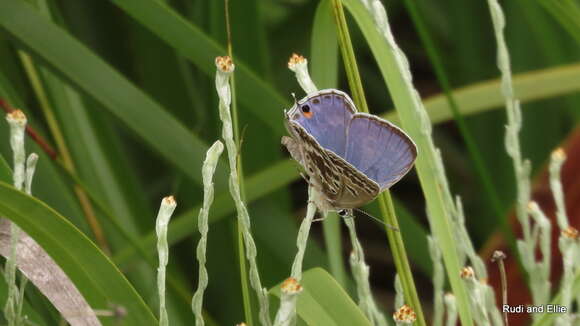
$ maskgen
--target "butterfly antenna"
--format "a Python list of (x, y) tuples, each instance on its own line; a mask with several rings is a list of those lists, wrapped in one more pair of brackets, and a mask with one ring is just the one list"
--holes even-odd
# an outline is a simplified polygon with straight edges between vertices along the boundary
[(355, 208), (356, 211), (361, 213), (365, 215), (370, 218), (376, 222), (381, 224), (386, 227), (394, 231), (398, 232), (401, 231), (397, 228), (384, 222), (381, 220), (369, 214), (364, 211), (357, 208)]

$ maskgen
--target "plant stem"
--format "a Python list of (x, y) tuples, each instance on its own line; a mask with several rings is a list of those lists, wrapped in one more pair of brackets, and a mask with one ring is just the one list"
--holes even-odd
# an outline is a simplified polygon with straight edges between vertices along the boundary
[[(347, 76), (355, 104), (362, 112), (369, 113), (359, 72), (346, 21), (342, 4), (340, 0), (333, 0), (333, 8), (337, 25), (339, 44), (341, 51)], [(406, 300), (411, 307), (416, 312), (418, 325), (426, 325), (419, 297), (417, 293), (401, 233), (386, 226), (386, 231), (396, 268), (401, 280)], [(386, 224), (391, 226), (397, 230), (399, 229), (398, 222), (395, 213), (390, 193), (387, 189), (379, 197), (379, 202), (381, 213)]]
[[(239, 218), (234, 226), (238, 245), (238, 256), (240, 272), (240, 278), (245, 318), (246, 323), (251, 326), (253, 325), (253, 316), (249, 282), (246, 264), (243, 229), (242, 223)], [(235, 83), (235, 74), (231, 74), (229, 82), (231, 91), (231, 107), (233, 134), (235, 143), (238, 148), (238, 153), (236, 163), (241, 200), (245, 201), (245, 192), (241, 150), (241, 142), (240, 138), (236, 92)], [(227, 38), (227, 49), (228, 55), (234, 62), (229, 10), (229, 0), (224, 0), (224, 10)]]
[(367, 113), (369, 112), (361, 80), (359, 71), (351, 41), (342, 4), (340, 0), (332, 0), (332, 4), (335, 20), (337, 25), (339, 46), (343, 60), (352, 97), (359, 110)]
[(426, 325), (419, 297), (415, 285), (412, 273), (401, 234), (399, 225), (396, 216), (390, 192), (387, 190), (378, 198), (380, 207), (385, 223), (392, 227), (385, 227), (394, 262), (402, 285), (406, 301), (413, 309), (417, 315), (417, 325)]

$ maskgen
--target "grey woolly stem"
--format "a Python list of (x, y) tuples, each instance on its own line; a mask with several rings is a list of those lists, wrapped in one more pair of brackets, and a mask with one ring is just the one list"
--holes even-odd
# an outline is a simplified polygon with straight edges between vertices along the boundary
[(309, 196), (306, 215), (301, 224), (298, 234), (296, 243), (298, 250), (292, 265), (291, 273), (291, 277), (295, 278), (296, 280), (300, 281), (302, 276), (302, 268), (303, 260), (307, 244), (309, 233), (317, 208), (315, 203), (320, 195), (313, 187), (309, 187)]
[(199, 267), (198, 278), (198, 286), (192, 298), (192, 309), (194, 313), (196, 321), (195, 326), (203, 326), (204, 322), (202, 313), (203, 299), (204, 292), (208, 284), (208, 273), (205, 265), (206, 259), (207, 236), (209, 228), (208, 220), (209, 210), (213, 201), (214, 193), (213, 178), (219, 157), (223, 151), (223, 145), (220, 141), (216, 141), (208, 150), (206, 156), (202, 169), (202, 173), (204, 189), (203, 205), (199, 212), (198, 223), (198, 228), (201, 236), (197, 246), (196, 255)]
[(555, 203), (557, 208), (556, 213), (558, 224), (561, 230), (565, 230), (569, 225), (568, 217), (567, 217), (564, 199), (563, 186), (562, 188), (560, 173), (561, 175), (561, 169), (566, 159), (566, 156), (563, 150), (559, 148), (552, 153), (549, 167), (550, 175), (550, 185)]
[(456, 326), (457, 324), (457, 319), (458, 317), (456, 304), (456, 300), (454, 295), (450, 293), (449, 293), (444, 296), (444, 301), (447, 313), (446, 322), (445, 326)]
[[(549, 280), (550, 268), (549, 261), (551, 254), (549, 250), (549, 223), (543, 223), (542, 213), (539, 208), (529, 211), (527, 206), (530, 201), (530, 178), (531, 164), (529, 160), (523, 160), (519, 140), (519, 133), (522, 127), (522, 118), (520, 106), (514, 94), (511, 72), (510, 59), (504, 35), (505, 19), (502, 9), (497, 0), (488, 0), (489, 6), (497, 43), (497, 64), (502, 76), (502, 83), (501, 90), (505, 100), (508, 121), (505, 140), (507, 153), (512, 158), (517, 186), (517, 199), (516, 212), (523, 231), (523, 240), (518, 240), (517, 244), (523, 266), (530, 277), (530, 286), (534, 304), (545, 304), (549, 298), (550, 284)], [(536, 250), (536, 234), (540, 235), (541, 239), (542, 261), (537, 262), (535, 254)], [(530, 212), (535, 216), (536, 224), (532, 230), (530, 221)], [(538, 314), (533, 315), (535, 320), (539, 318)]]
[[(71, 326), (96, 326), (101, 325), (94, 312), (81, 294), (65, 273), (37, 242), (25, 233), (20, 231), (15, 224), (5, 219), (0, 219), (0, 254), (5, 257), (7, 261), (5, 271), (9, 294), (4, 309), (4, 315), (9, 325), (25, 325), (26, 319), (22, 314), (25, 287), (29, 279), (41, 293), (48, 298), (51, 303)], [(21, 111), (16, 110), (6, 115), (11, 128), (11, 143), (15, 155), (14, 160), (14, 184), (16, 188), (22, 190), (23, 186), (26, 193), (31, 194), (31, 187), (38, 156), (34, 153), (30, 155), (27, 162), (25, 162), (24, 137), (26, 118)], [(22, 272), (20, 290), (16, 285), (16, 268)]]
[[(14, 223), (10, 223), (10, 253), (6, 262), (4, 271), (8, 289), (8, 295), (4, 309), (4, 314), (9, 326), (23, 325), (23, 321), (22, 316), (19, 312), (22, 302), (20, 301), (22, 289), (19, 289), (16, 283), (17, 273), (17, 248), (20, 237), (20, 228)], [(25, 129), (27, 121), (26, 117), (21, 111), (17, 110), (7, 114), (6, 119), (10, 127), (10, 145), (13, 152), (13, 183), (15, 188), (19, 190), (23, 189), (26, 178), (25, 159), (25, 149), (24, 145), (25, 135)], [(22, 285), (27, 284), (23, 281)]]
[[(557, 210), (556, 213), (558, 224), (561, 231), (559, 239), (559, 248), (562, 254), (563, 266), (563, 274), (560, 286), (561, 298), (561, 304), (571, 309), (573, 298), (572, 290), (573, 286), (574, 272), (580, 269), (580, 245), (574, 237), (571, 237), (566, 233), (575, 229), (570, 226), (565, 206), (563, 188), (561, 182), (561, 169), (566, 159), (566, 155), (560, 147), (552, 153), (549, 169), (550, 173), (550, 184)], [(560, 325), (567, 325), (572, 323), (572, 318), (570, 314), (564, 314), (558, 317), (557, 322)]]
[(166, 267), (168, 263), (169, 255), (169, 248), (167, 240), (167, 234), (168, 224), (171, 217), (176, 206), (176, 203), (172, 196), (163, 198), (161, 203), (156, 220), (156, 234), (158, 239), (157, 248), (159, 260), (159, 264), (157, 276), (158, 295), (160, 303), (159, 308), (159, 326), (169, 326), (168, 316), (166, 306), (166, 301), (165, 290), (166, 286), (165, 282), (166, 274)]
[(249, 214), (241, 196), (237, 165), (237, 147), (234, 141), (233, 136), (232, 117), (230, 111), (231, 96), (229, 82), (228, 84), (229, 76), (233, 70), (233, 64), (231, 64), (229, 71), (221, 71), (219, 65), (216, 75), (216, 87), (219, 97), (219, 114), (223, 124), (222, 135), (226, 145), (230, 170), (229, 186), (230, 192), (236, 206), (238, 222), (242, 232), (245, 249), (246, 258), (249, 263), (249, 272), (250, 284), (255, 291), (257, 296), (260, 308), (259, 316), (261, 324), (265, 326), (269, 326), (272, 324), (269, 313), (269, 305), (267, 289), (262, 287), (256, 260), (257, 253), (257, 249), (251, 233), (251, 226)]
[(25, 192), (30, 195), (32, 194), (32, 181), (34, 176), (37, 163), (39, 158), (37, 154), (33, 153), (31, 154), (30, 154), (26, 162), (26, 166), (25, 181), (24, 186), (25, 184)]
[(432, 236), (428, 236), (428, 242), (430, 254), (433, 264), (433, 283), (434, 293), (433, 291), (434, 299), (433, 326), (443, 326), (444, 308), (443, 302), (444, 296), (443, 288), (445, 279), (444, 269), (441, 258), (441, 253), (439, 248), (436, 242)]

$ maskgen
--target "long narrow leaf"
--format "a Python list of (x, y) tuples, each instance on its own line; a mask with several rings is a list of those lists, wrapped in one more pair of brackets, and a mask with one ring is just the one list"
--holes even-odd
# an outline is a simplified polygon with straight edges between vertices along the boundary
[[(157, 321), (149, 309), (120, 271), (115, 266), (91, 241), (64, 218), (55, 211), (43, 203), (15, 189), (8, 184), (0, 181), (0, 215), (9, 219), (15, 223), (40, 244), (59, 265), (74, 283), (93, 309), (111, 309), (111, 305), (121, 306), (128, 312), (122, 321), (126, 325), (155, 325)], [(113, 320), (103, 318), (102, 322), (106, 324), (112, 324)]]
[[(201, 179), (198, 173), (207, 147), (202, 141), (197, 138), (158, 104), (97, 56), (59, 27), (40, 15), (27, 3), (17, 0), (0, 1), (0, 26), (34, 54), (48, 64), (58, 73), (70, 80), (73, 85), (79, 88), (94, 98), (164, 156), (168, 160), (178, 167), (187, 175), (201, 184)], [(216, 174), (216, 185), (225, 188), (224, 171)]]
[[(208, 76), (214, 76), (214, 57), (225, 55), (227, 51), (215, 41), (207, 36), (197, 27), (178, 14), (162, 2), (150, 0), (109, 0), (112, 2), (177, 50), (194, 64)], [(237, 92), (240, 102), (262, 120), (279, 135), (283, 134), (283, 129), (281, 110), (289, 106), (290, 96), (286, 99), (278, 93), (269, 85), (261, 79), (240, 60), (236, 58), (236, 78)], [(261, 99), (257, 103), (255, 99)]]

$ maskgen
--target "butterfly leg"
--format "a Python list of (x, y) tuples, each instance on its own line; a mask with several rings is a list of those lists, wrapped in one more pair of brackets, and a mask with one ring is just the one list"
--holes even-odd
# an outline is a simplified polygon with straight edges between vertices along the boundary
[(326, 214), (323, 214), (322, 217), (314, 219), (313, 218), (313, 222), (320, 222), (325, 220), (327, 216)]

